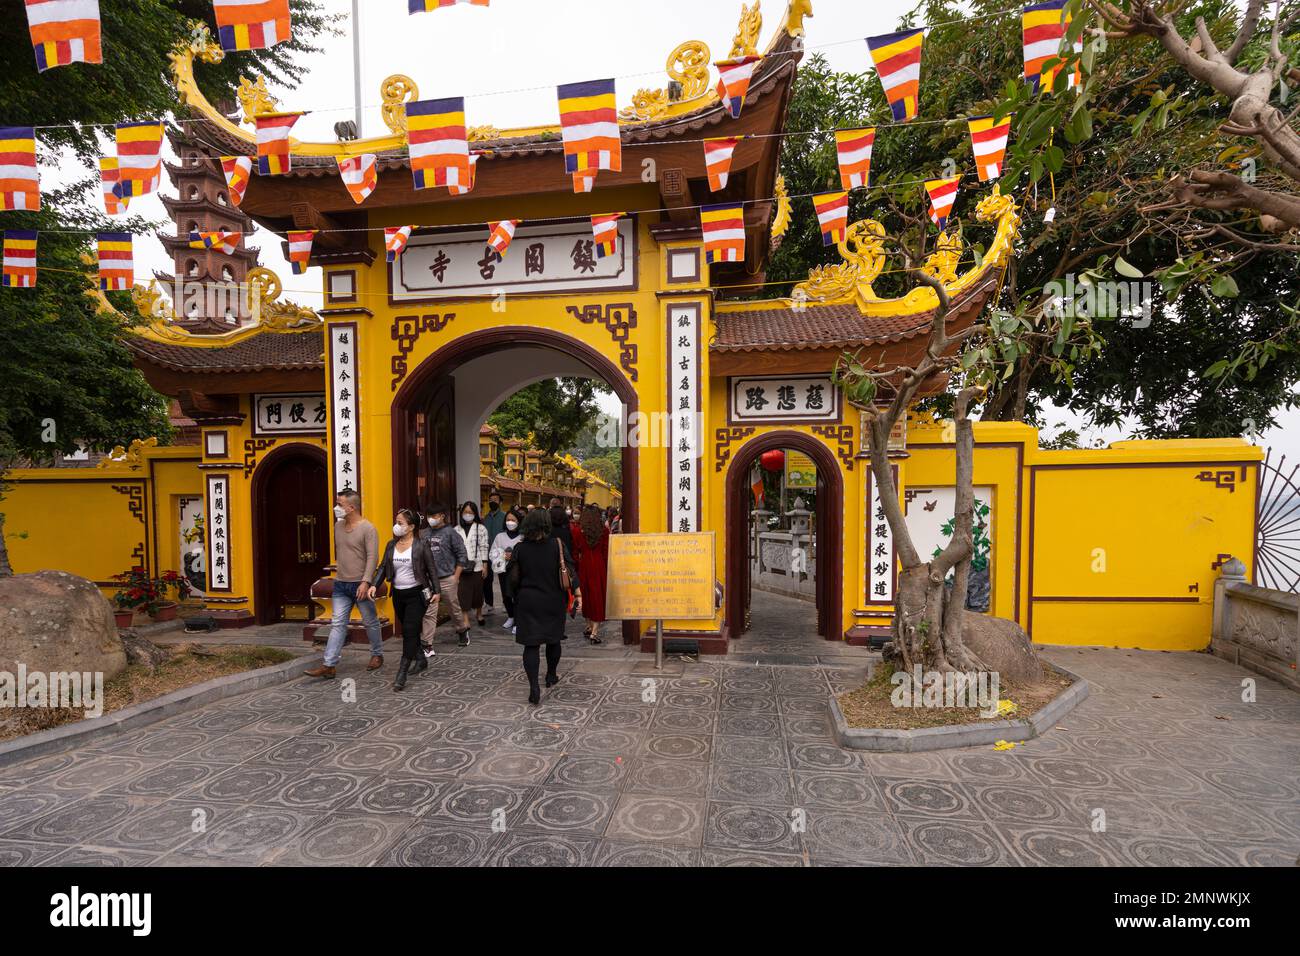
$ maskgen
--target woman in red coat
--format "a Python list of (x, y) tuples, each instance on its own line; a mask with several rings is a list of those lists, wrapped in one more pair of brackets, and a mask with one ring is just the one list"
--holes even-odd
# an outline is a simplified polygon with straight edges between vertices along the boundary
[(594, 644), (602, 643), (598, 634), (600, 625), (605, 619), (605, 602), (609, 544), (609, 530), (605, 527), (598, 505), (589, 504), (583, 509), (579, 519), (572, 528), (573, 550), (574, 558), (578, 566), (578, 575), (583, 597), (582, 612), (588, 623), (583, 634)]

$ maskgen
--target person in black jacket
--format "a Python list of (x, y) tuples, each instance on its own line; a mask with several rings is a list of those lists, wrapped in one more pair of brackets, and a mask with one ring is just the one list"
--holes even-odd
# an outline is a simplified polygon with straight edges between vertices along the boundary
[(420, 522), (410, 509), (402, 509), (394, 516), (393, 537), (388, 543), (382, 559), (377, 566), (372, 581), (372, 586), (377, 589), (387, 580), (391, 582), (394, 614), (400, 625), (403, 644), (403, 654), (393, 685), (394, 692), (404, 690), (410, 670), (418, 673), (428, 668), (428, 662), (421, 647), (421, 634), (425, 613), (431, 603), (440, 600), (438, 579), (428, 541), (416, 534)]
[[(559, 681), (557, 669), (561, 654), (560, 641), (564, 638), (565, 618), (571, 592), (577, 609), (581, 609), (581, 596), (571, 556), (560, 539), (551, 535), (551, 519), (547, 511), (537, 509), (528, 513), (523, 522), (521, 539), (514, 546), (508, 571), (515, 602), (516, 641), (523, 646), (523, 662), (530, 686), (529, 703), (539, 705), (541, 693), (539, 685), (540, 646), (545, 644), (547, 665), (546, 686), (550, 687)], [(563, 580), (566, 576), (568, 581), (567, 592)]]

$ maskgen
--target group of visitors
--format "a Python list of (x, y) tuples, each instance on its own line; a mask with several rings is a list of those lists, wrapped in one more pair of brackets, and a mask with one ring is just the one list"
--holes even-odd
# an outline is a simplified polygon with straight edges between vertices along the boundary
[(503, 509), (500, 494), (489, 495), (487, 513), (481, 516), (477, 502), (464, 501), (454, 524), (445, 504), (431, 504), (422, 515), (406, 507), (395, 513), (391, 538), (380, 555), (378, 530), (362, 515), (360, 495), (347, 489), (336, 497), (336, 570), (332, 595), (332, 621), (322, 665), (304, 671), (309, 677), (334, 678), (346, 639), (353, 607), (360, 611), (372, 654), (366, 669), (375, 671), (384, 665), (381, 627), (374, 600), (386, 583), (391, 586), (394, 616), (402, 634), (402, 655), (392, 690), (403, 691), (410, 676), (428, 669), (428, 659), (436, 655), (434, 640), (442, 607), (447, 608), (460, 647), (469, 647), (471, 624), (486, 625), (485, 609), (498, 593), (507, 616), (504, 626), (523, 647), (523, 662), (530, 686), (529, 703), (540, 704), (540, 648), (546, 646), (546, 687), (556, 684), (566, 617), (585, 617), (584, 637), (593, 644), (601, 644), (600, 627), (605, 619), (605, 593), (610, 534), (622, 531), (619, 510), (587, 504), (577, 516), (557, 498), (549, 506)]

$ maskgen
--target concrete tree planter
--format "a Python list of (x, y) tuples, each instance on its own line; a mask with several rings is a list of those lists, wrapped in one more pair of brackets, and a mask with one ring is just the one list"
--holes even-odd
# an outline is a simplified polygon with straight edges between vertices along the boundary
[(993, 744), (998, 741), (1018, 742), (1041, 736), (1088, 696), (1089, 688), (1084, 679), (1060, 667), (1052, 669), (1072, 679), (1072, 684), (1046, 705), (1027, 718), (1012, 720), (984, 720), (974, 723), (915, 729), (865, 728), (850, 727), (835, 696), (830, 697), (829, 709), (836, 738), (841, 746), (850, 749), (880, 752), (918, 752)]

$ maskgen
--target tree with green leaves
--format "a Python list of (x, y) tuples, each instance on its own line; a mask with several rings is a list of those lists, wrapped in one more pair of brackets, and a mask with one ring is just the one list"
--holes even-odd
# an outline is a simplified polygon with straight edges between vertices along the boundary
[[(851, 193), (850, 222), (873, 214), (882, 195), (896, 189), (922, 195), (920, 180), (941, 176), (946, 159), (969, 172), (971, 153), (966, 117), (1015, 114), (1001, 188), (1020, 202), (1025, 227), (999, 306), (1034, 334), (1017, 339), (1025, 351), (1006, 380), (994, 383), (975, 411), (985, 420), (1017, 420), (1043, 426), (1046, 403), (1070, 408), (1096, 427), (1130, 422), (1143, 437), (1217, 437), (1270, 427), (1278, 410), (1295, 403), (1300, 354), (1290, 351), (1297, 323), (1286, 307), (1300, 300), (1300, 259), (1254, 221), (1225, 223), (1221, 212), (1168, 209), (1168, 183), (1177, 172), (1220, 160), (1238, 164), (1249, 158), (1238, 139), (1218, 131), (1227, 113), (1221, 97), (1197, 83), (1157, 45), (1111, 41), (1105, 48), (1077, 8), (1071, 35), (1087, 38), (1082, 57), (1063, 57), (1055, 91), (1035, 96), (1024, 82), (1020, 17), (997, 0), (962, 4), (934, 0), (921, 4), (900, 26), (936, 23), (926, 36), (918, 124), (893, 124), (874, 74), (837, 74), (817, 55), (801, 65), (792, 96), (789, 129), (814, 132), (786, 137), (781, 168), (791, 196), (839, 188), (832, 129), (877, 124), (872, 189)], [(772, 257), (769, 279), (799, 281), (815, 266), (838, 261), (837, 250), (823, 246), (814, 218), (797, 216)], [(1053, 304), (1065, 286), (1086, 289), (1131, 282), (1144, 298), (1134, 314)], [(1185, 30), (1201, 17), (1215, 36), (1231, 36), (1237, 16), (1231, 0), (1194, 0), (1178, 17)], [(965, 177), (955, 212), (964, 216), (989, 187)], [(1262, 363), (1217, 366), (1256, 344), (1265, 355)], [(899, 272), (879, 280), (881, 294), (898, 294), (908, 280)], [(1076, 61), (1085, 75), (1082, 93), (1065, 88)], [(934, 401), (946, 415), (951, 411), (951, 394)], [(1230, 242), (1218, 229), (1234, 229), (1245, 242)], [(1062, 356), (1070, 361), (1067, 375), (1058, 375)]]
[[(68, 453), (79, 447), (101, 452), (150, 435), (164, 441), (170, 436), (166, 400), (151, 389), (135, 367), (120, 339), (135, 315), (128, 293), (107, 293), (117, 311), (105, 310), (98, 298), (93, 233), (100, 230), (129, 231), (145, 242), (153, 226), (137, 217), (109, 219), (102, 211), (97, 159), (108, 149), (116, 122), (165, 118), (179, 107), (170, 77), (168, 54), (191, 36), (196, 20), (215, 30), (211, 2), (203, 0), (119, 0), (102, 8), (103, 64), (75, 64), (38, 73), (27, 35), (26, 11), (20, 2), (0, 7), (0, 34), (11, 39), (0, 47), (0, 115), (4, 125), (36, 127), (39, 155), (47, 175), (56, 157), (84, 166), (85, 176), (65, 189), (43, 191), (41, 211), (0, 211), (0, 227), (38, 230), (38, 280), (35, 288), (0, 288), (0, 328), (4, 328), (5, 348), (0, 351), (0, 497), (4, 491), (2, 477), (19, 462), (49, 463), (57, 452)], [(292, 0), (294, 37), (270, 50), (233, 54), (203, 70), (199, 82), (214, 101), (233, 99), (240, 75), (261, 73), (284, 86), (293, 86), (303, 74), (296, 57), (317, 50), (312, 41), (331, 26), (316, 0)], [(4, 518), (0, 513), (0, 575), (12, 574), (4, 541)]]
[(502, 436), (523, 438), (531, 434), (536, 447), (548, 454), (554, 455), (571, 449), (583, 431), (591, 426), (600, 414), (597, 396), (611, 393), (610, 387), (600, 379), (564, 377), (543, 380), (524, 387), (503, 401), (488, 418), (488, 423), (496, 427)]

